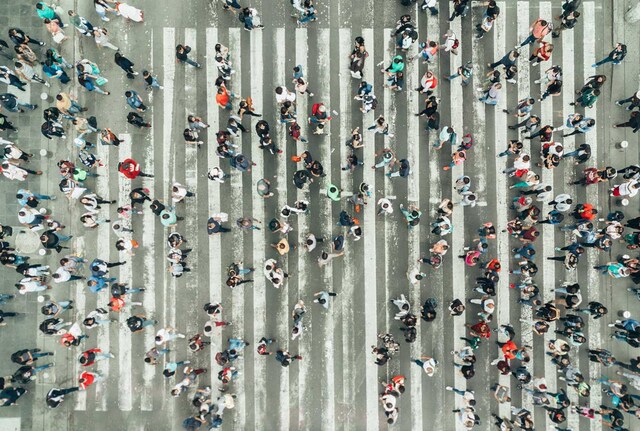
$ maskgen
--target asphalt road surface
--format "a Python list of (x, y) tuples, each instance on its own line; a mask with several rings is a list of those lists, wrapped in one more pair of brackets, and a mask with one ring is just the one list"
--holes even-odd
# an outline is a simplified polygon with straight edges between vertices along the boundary
[[(398, 373), (406, 377), (406, 391), (399, 401), (398, 430), (462, 430), (451, 410), (462, 405), (461, 398), (445, 390), (446, 385), (475, 390), (481, 430), (493, 429), (491, 412), (507, 416), (511, 406), (533, 409), (532, 397), (488, 363), (500, 353), (492, 338), (479, 346), (475, 377), (467, 382), (453, 366), (451, 352), (463, 347), (464, 323), (476, 323), (479, 307), (470, 304), (463, 316), (452, 318), (445, 311), (450, 300), (480, 297), (472, 289), (481, 270), (465, 266), (457, 257), (477, 236), (477, 228), (490, 220), (501, 230), (513, 216), (508, 203), (516, 195), (503, 171), (508, 159), (495, 157), (517, 133), (506, 128), (514, 119), (501, 112), (526, 96), (540, 97), (536, 83), (546, 66), (531, 67), (522, 55), (516, 84), (507, 83), (496, 108), (477, 101), (486, 63), (497, 60), (528, 35), (530, 23), (539, 17), (550, 19), (560, 14), (560, 1), (498, 1), (502, 12), (492, 31), (480, 41), (472, 36), (485, 8), (477, 1), (466, 18), (447, 21), (450, 2), (440, 1), (438, 17), (399, 5), (399, 1), (365, 0), (318, 1), (318, 21), (297, 27), (289, 0), (251, 2), (261, 14), (264, 30), (244, 31), (237, 17), (210, 0), (140, 0), (130, 2), (145, 11), (145, 23), (132, 23), (113, 16), (103, 24), (89, 2), (61, 0), (59, 4), (110, 30), (111, 40), (135, 65), (136, 70), (150, 69), (165, 88), (146, 93), (141, 77), (129, 81), (113, 62), (113, 53), (69, 28), (61, 52), (71, 63), (85, 57), (97, 63), (108, 80), (109, 97), (87, 92), (74, 81), (63, 89), (74, 94), (101, 126), (113, 129), (126, 142), (118, 147), (97, 146), (96, 153), (104, 165), (85, 184), (104, 198), (125, 202), (131, 187), (148, 187), (151, 195), (170, 202), (170, 185), (177, 180), (196, 194), (177, 206), (178, 215), (185, 218), (174, 228), (188, 239), (190, 272), (177, 280), (167, 272), (168, 231), (148, 209), (131, 219), (132, 237), (141, 244), (132, 257), (113, 248), (117, 237), (108, 224), (86, 230), (78, 220), (84, 209), (60, 194), (57, 160), (76, 157), (73, 126), (68, 127), (67, 139), (46, 140), (40, 133), (41, 111), (63, 87), (56, 80), (49, 89), (32, 83), (19, 97), (42, 105), (36, 111), (11, 117), (21, 131), (3, 136), (36, 153), (45, 148), (50, 153), (31, 162), (46, 173), (21, 184), (4, 179), (0, 183), (5, 199), (0, 222), (18, 227), (15, 191), (24, 186), (38, 193), (58, 195), (58, 200), (44, 204), (73, 236), (72, 250), (88, 259), (127, 260), (127, 264), (110, 271), (119, 280), (148, 290), (133, 297), (142, 304), (113, 317), (119, 321), (92, 331), (80, 347), (65, 350), (55, 337), (44, 337), (38, 330), (40, 305), (33, 294), (20, 297), (2, 309), (26, 314), (2, 328), (1, 375), (14, 373), (9, 354), (27, 346), (55, 352), (55, 367), (38, 376), (18, 405), (0, 410), (0, 430), (157, 430), (180, 429), (182, 420), (193, 413), (188, 394), (175, 399), (168, 393), (177, 381), (162, 376), (163, 361), (155, 367), (143, 363), (144, 353), (154, 345), (154, 330), (131, 334), (123, 323), (131, 313), (143, 313), (160, 321), (155, 330), (169, 325), (190, 336), (201, 330), (208, 318), (201, 305), (212, 300), (224, 304), (222, 318), (234, 324), (217, 331), (205, 352), (189, 353), (185, 339), (172, 342), (166, 360), (188, 360), (209, 370), (196, 384), (218, 388), (215, 353), (225, 348), (227, 337), (244, 338), (251, 343), (236, 364), (241, 373), (229, 390), (238, 395), (235, 409), (224, 412), (222, 430), (371, 430), (387, 428), (378, 399), (382, 383)], [(568, 104), (594, 70), (590, 65), (607, 54), (616, 42), (627, 42), (629, 53), (623, 64), (598, 68), (608, 79), (596, 106), (586, 113), (597, 122), (591, 133), (561, 139), (568, 151), (587, 141), (594, 151), (589, 166), (622, 168), (638, 162), (638, 136), (627, 129), (612, 129), (612, 124), (626, 121), (628, 112), (613, 103), (638, 91), (638, 26), (624, 23), (623, 15), (633, 1), (584, 0), (579, 25), (556, 40), (550, 64), (563, 66), (563, 94), (536, 103), (533, 111), (546, 124), (560, 125), (576, 109)], [(561, 264), (543, 260), (570, 241), (570, 236), (546, 224), (536, 245), (539, 269), (536, 279), (544, 302), (554, 298), (553, 288), (568, 280), (580, 283), (585, 301), (602, 301), (612, 315), (587, 323), (588, 343), (570, 357), (589, 380), (599, 378), (602, 370), (586, 358), (586, 347), (605, 347), (625, 362), (638, 351), (610, 338), (609, 323), (618, 309), (639, 316), (638, 300), (626, 290), (633, 282), (612, 279), (592, 269), (626, 251), (618, 242), (608, 256), (590, 248), (575, 272), (567, 273)], [(441, 168), (450, 162), (449, 149), (434, 150), (435, 132), (425, 132), (425, 119), (414, 116), (423, 107), (424, 97), (413, 90), (428, 67), (419, 60), (407, 64), (405, 89), (397, 93), (385, 87), (378, 63), (387, 64), (397, 52), (391, 33), (401, 14), (410, 13), (418, 25), (419, 40), (439, 40), (450, 27), (462, 42), (457, 55), (440, 52), (430, 68), (439, 79), (441, 125), (453, 125), (459, 136), (471, 132), (475, 144), (466, 163), (447, 172)], [(274, 141), (284, 152), (275, 156), (260, 150), (254, 128), (257, 118), (244, 119), (249, 132), (235, 141), (240, 151), (257, 164), (249, 173), (239, 173), (216, 156), (215, 131), (226, 128), (228, 114), (215, 104), (214, 44), (228, 45), (235, 73), (228, 84), (234, 94), (252, 97), (257, 110), (270, 124)], [(533, 346), (529, 368), (534, 376), (545, 377), (550, 391), (565, 387), (545, 353), (545, 344), (556, 335), (534, 336), (530, 328), (531, 309), (517, 303), (518, 293), (508, 285), (518, 279), (505, 273), (518, 265), (509, 252), (519, 242), (500, 231), (488, 250), (503, 263), (492, 327), (511, 322), (519, 345)], [(406, 275), (438, 238), (428, 228), (443, 197), (459, 202), (453, 185), (460, 175), (469, 175), (480, 203), (474, 208), (455, 206), (449, 251), (440, 270), (422, 267), (427, 276), (418, 286), (411, 286)], [(322, 193), (331, 182), (349, 194), (365, 181), (373, 193), (358, 217), (365, 234), (360, 241), (346, 240), (345, 255), (320, 269), (316, 260), (331, 238), (347, 231), (335, 224), (342, 209), (355, 214), (347, 198), (335, 203)], [(291, 90), (292, 68), (301, 64), (314, 98), (298, 97), (297, 110), (306, 144), (294, 143), (279, 123), (274, 88), (284, 84)], [(541, 169), (542, 182), (581, 201), (594, 203), (603, 215), (619, 208), (604, 184), (586, 188), (567, 184), (580, 176), (581, 167), (566, 163), (553, 170)], [(74, 386), (80, 371), (79, 352), (96, 346), (116, 356), (95, 366), (108, 380), (71, 396), (56, 410), (47, 409), (43, 399), (49, 388)], [(298, 244), (311, 232), (328, 240), (310, 254), (299, 248), (281, 257), (270, 245), (281, 238), (265, 226), (286, 205), (301, 199), (311, 202), (309, 215), (290, 216), (289, 243)], [(369, 54), (364, 73), (379, 101), (376, 111), (362, 114), (354, 97), (358, 82), (348, 74), (348, 58), (355, 36), (364, 36)], [(427, 298), (436, 298), (439, 314), (434, 323), (419, 322), (416, 343), (405, 344), (391, 299), (405, 293), (415, 313)], [(5, 0), (0, 7), (0, 31), (16, 26), (51, 44), (31, 1)], [(56, 300), (73, 299), (76, 307), (64, 319), (75, 322), (110, 299), (106, 290), (94, 295), (79, 281), (56, 285), (49, 293)], [(290, 158), (306, 149), (323, 164), (327, 176), (299, 191), (290, 180), (297, 166)], [(250, 215), (261, 221), (264, 229), (207, 236), (206, 219), (216, 212), (228, 213), (231, 226), (237, 218)], [(410, 177), (388, 179), (381, 170), (372, 170), (374, 154), (387, 146), (413, 164)], [(126, 123), (125, 90), (135, 89), (146, 101), (151, 129), (139, 130)], [(378, 333), (390, 332), (400, 341), (401, 349), (384, 367), (375, 366), (370, 351)], [(262, 336), (277, 338), (276, 345), (304, 358), (286, 368), (254, 351)], [(188, 114), (200, 115), (211, 125), (201, 149), (185, 145), (182, 136)], [(364, 135), (363, 166), (352, 173), (342, 170), (348, 153), (345, 142), (357, 125)], [(231, 290), (225, 286), (226, 267), (235, 260), (257, 268), (254, 282)], [(306, 119), (313, 103), (325, 103), (333, 114), (326, 137), (311, 135)], [(261, 273), (264, 260), (275, 257), (290, 275), (283, 288), (275, 289)], [(117, 172), (117, 162), (131, 156), (155, 177), (130, 181)], [(292, 342), (290, 313), (300, 298), (307, 304), (304, 335)], [(469, 60), (474, 64), (472, 84), (466, 87), (443, 79)], [(185, 42), (203, 67), (199, 70), (175, 62), (174, 47)], [(423, 211), (422, 222), (408, 231), (398, 205), (415, 205)], [(569, 414), (566, 429), (602, 430), (602, 423)], [(411, 359), (431, 355), (441, 363), (433, 377), (428, 377)], [(512, 403), (497, 405), (489, 388), (497, 381), (511, 389)], [(390, 122), (393, 138), (366, 131), (380, 113)], [(573, 402), (598, 407), (603, 397), (595, 382), (589, 400), (568, 391)], [(382, 197), (393, 197), (394, 214), (376, 217), (376, 201)], [(263, 177), (271, 182), (275, 196), (265, 200), (256, 194), (256, 182)], [(312, 302), (314, 293), (323, 290), (338, 292), (326, 309)], [(13, 292), (19, 274), (5, 267), (1, 292)], [(206, 172), (216, 165), (232, 175), (222, 185), (209, 180)], [(542, 409), (534, 409), (536, 429), (554, 429)], [(104, 205), (100, 215), (116, 220), (116, 205)], [(624, 210), (630, 218), (638, 216), (637, 196)], [(59, 256), (32, 257), (56, 268)], [(538, 140), (524, 143), (537, 163)], [(629, 142), (626, 151), (615, 147), (623, 139)], [(639, 424), (627, 415), (629, 430)], [(39, 100), (43, 90), (51, 99)], [(415, 44), (405, 56), (417, 53)]]

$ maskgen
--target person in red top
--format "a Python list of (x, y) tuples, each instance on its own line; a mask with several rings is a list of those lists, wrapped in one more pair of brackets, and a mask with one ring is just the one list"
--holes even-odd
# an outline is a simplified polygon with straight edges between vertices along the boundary
[(105, 379), (103, 376), (97, 373), (85, 371), (80, 374), (79, 378), (79, 382), (78, 386), (79, 386), (81, 390), (84, 390), (95, 382), (101, 381)]
[(79, 346), (82, 339), (87, 338), (89, 338), (85, 335), (81, 335), (77, 337), (72, 334), (69, 331), (61, 336), (60, 343), (64, 346), (68, 348), (72, 346)]
[(119, 312), (123, 309), (126, 304), (124, 300), (125, 299), (112, 297), (108, 304), (111, 309), (111, 311), (115, 312)]
[(138, 163), (134, 160), (130, 158), (126, 158), (123, 162), (118, 163), (118, 171), (126, 177), (130, 179), (134, 179), (139, 176), (146, 177), (153, 177), (153, 175), (142, 172), (140, 167)]
[(480, 321), (474, 325), (465, 324), (469, 328), (472, 335), (487, 339), (490, 338), (491, 332), (490, 328), (484, 321)]
[(101, 349), (97, 348), (93, 348), (82, 353), (79, 359), (80, 364), (85, 367), (93, 365), (95, 362), (100, 360), (114, 358), (114, 355), (110, 353), (103, 353)]
[(513, 341), (510, 340), (505, 343), (498, 343), (501, 348), (504, 355), (504, 358), (509, 361), (517, 357), (516, 356), (515, 354), (518, 349), (516, 345)]
[(222, 85), (218, 88), (215, 99), (217, 104), (222, 108), (229, 110), (231, 110), (232, 106), (231, 99), (235, 97), (235, 95), (227, 90), (226, 86)]
[(271, 352), (267, 351), (267, 346), (272, 343), (276, 342), (276, 339), (272, 339), (264, 337), (263, 337), (259, 340), (257, 348), (257, 354), (265, 356), (272, 355), (276, 352)]
[(584, 204), (578, 204), (574, 210), (573, 215), (576, 219), (580, 220), (584, 220), (593, 221), (597, 217), (598, 211), (592, 204), (586, 203)]
[(536, 48), (531, 56), (530, 55), (529, 61), (532, 62), (532, 66), (537, 66), (540, 62), (548, 61), (550, 57), (554, 47), (553, 43), (544, 42), (540, 42), (540, 45)]

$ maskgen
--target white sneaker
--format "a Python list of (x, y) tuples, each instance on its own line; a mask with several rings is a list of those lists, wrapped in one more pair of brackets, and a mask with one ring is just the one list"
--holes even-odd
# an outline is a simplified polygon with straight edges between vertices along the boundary
[(445, 389), (450, 391), (453, 390), (453, 387), (449, 386), (446, 386)]

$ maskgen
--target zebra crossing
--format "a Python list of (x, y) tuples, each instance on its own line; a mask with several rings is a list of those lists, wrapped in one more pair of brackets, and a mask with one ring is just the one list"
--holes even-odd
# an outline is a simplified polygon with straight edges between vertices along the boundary
[[(414, 90), (427, 67), (417, 61), (407, 65), (405, 89), (400, 94), (381, 87), (385, 78), (375, 67), (381, 60), (387, 65), (395, 53), (391, 28), (276, 28), (248, 34), (236, 27), (180, 28), (150, 28), (147, 64), (157, 74), (165, 90), (146, 94), (152, 128), (144, 132), (123, 127), (119, 134), (126, 142), (118, 148), (101, 147), (96, 150), (107, 168), (131, 155), (156, 178), (142, 178), (142, 186), (169, 205), (171, 184), (176, 180), (197, 194), (178, 207), (178, 215), (186, 217), (176, 229), (188, 239), (190, 272), (176, 280), (166, 271), (167, 231), (146, 208), (143, 216), (132, 215), (133, 237), (141, 243), (134, 257), (110, 251), (116, 237), (107, 224), (78, 238), (73, 246), (88, 258), (130, 261), (113, 273), (133, 287), (147, 287), (138, 311), (158, 320), (157, 328), (170, 326), (190, 335), (200, 332), (207, 316), (201, 309), (205, 302), (223, 302), (223, 319), (234, 323), (212, 339), (211, 350), (192, 355), (184, 345), (173, 344), (166, 360), (188, 359), (210, 371), (199, 383), (218, 386), (215, 353), (225, 347), (227, 337), (246, 338), (251, 344), (235, 365), (243, 372), (232, 388), (238, 395), (236, 409), (225, 413), (225, 427), (241, 430), (255, 428), (268, 419), (275, 429), (379, 429), (385, 426), (378, 400), (381, 382), (398, 373), (407, 377), (407, 392), (401, 397), (398, 429), (464, 429), (449, 410), (463, 406), (460, 397), (444, 391), (445, 385), (476, 391), (484, 429), (491, 428), (489, 411), (508, 417), (510, 406), (530, 409), (539, 428), (554, 429), (542, 410), (534, 409), (531, 396), (517, 388), (513, 379), (485, 366), (497, 350), (489, 339), (477, 352), (479, 362), (474, 380), (467, 381), (452, 366), (449, 352), (463, 347), (464, 323), (475, 324), (477, 309), (471, 304), (462, 316), (451, 318), (445, 309), (452, 298), (469, 299), (479, 270), (465, 268), (457, 257), (471, 243), (482, 223), (491, 221), (502, 230), (510, 218), (508, 180), (502, 173), (509, 161), (495, 157), (511, 137), (505, 125), (512, 120), (500, 112), (522, 98), (539, 94), (532, 81), (544, 73), (544, 66), (561, 62), (564, 72), (563, 96), (535, 104), (544, 124), (560, 124), (569, 113), (574, 91), (592, 73), (591, 64), (603, 52), (596, 44), (596, 1), (583, 1), (583, 39), (571, 31), (563, 32), (550, 61), (533, 69), (521, 56), (517, 85), (505, 84), (503, 95), (495, 109), (477, 101), (475, 90), (483, 76), (485, 59), (498, 58), (529, 33), (529, 24), (539, 16), (551, 19), (559, 8), (554, 2), (498, 2), (503, 14), (483, 41), (474, 40), (469, 22), (457, 19), (449, 25), (463, 42), (458, 56), (440, 52), (438, 61), (428, 67), (441, 79), (436, 93), (441, 99), (442, 127), (450, 123), (459, 135), (472, 132), (475, 144), (466, 163), (444, 172), (451, 155), (430, 145), (438, 134), (424, 132), (423, 120), (414, 116), (424, 101)], [(97, 364), (109, 381), (75, 397), (74, 412), (164, 412), (175, 430), (190, 411), (187, 400), (170, 398), (169, 389), (175, 384), (141, 359), (154, 344), (152, 331), (131, 335), (124, 324), (128, 314), (120, 314), (120, 322), (98, 328), (88, 342), (116, 355), (115, 359)], [(229, 46), (235, 71), (229, 87), (240, 97), (252, 96), (256, 109), (270, 124), (275, 143), (284, 152), (276, 156), (262, 153), (254, 129), (256, 117), (244, 122), (250, 133), (237, 140), (239, 150), (257, 164), (250, 173), (233, 172), (223, 185), (207, 180), (206, 171), (214, 165), (232, 171), (215, 153), (215, 131), (226, 128), (227, 115), (215, 103), (216, 66), (211, 53), (216, 42)], [(280, 239), (265, 228), (283, 206), (302, 199), (310, 201), (311, 214), (291, 217), (290, 244), (300, 244), (309, 231), (326, 239), (318, 248), (326, 249), (334, 236), (342, 232), (334, 224), (341, 209), (353, 212), (344, 198), (338, 205), (318, 192), (331, 182), (349, 193), (362, 182), (372, 185), (372, 195), (360, 215), (365, 237), (357, 243), (347, 239), (346, 255), (319, 269), (315, 256), (299, 248), (280, 258), (269, 245)], [(500, 231), (490, 250), (504, 264), (497, 297), (496, 325), (512, 323), (521, 345), (533, 345), (532, 374), (546, 377), (550, 390), (566, 387), (543, 352), (555, 328), (542, 338), (531, 334), (531, 308), (518, 305), (506, 271), (516, 264), (509, 250), (517, 244)], [(479, 198), (488, 206), (454, 207), (451, 248), (441, 269), (429, 272), (421, 287), (410, 287), (405, 274), (437, 239), (428, 226), (442, 197), (456, 199), (455, 179), (469, 174)], [(415, 314), (426, 298), (437, 298), (439, 317), (434, 323), (420, 322), (417, 342), (407, 345), (384, 367), (376, 367), (369, 352), (379, 333), (390, 332), (401, 339), (389, 300), (405, 292)], [(544, 225), (538, 251), (540, 272), (537, 278), (545, 302), (554, 298), (551, 288), (572, 276), (589, 290), (584, 301), (602, 299), (600, 276), (592, 268), (599, 258), (591, 249), (583, 272), (571, 275), (542, 261), (569, 238)], [(273, 89), (280, 84), (291, 88), (291, 67), (301, 64), (314, 98), (297, 95), (297, 117), (309, 144), (290, 143), (285, 126), (278, 123)], [(364, 36), (369, 54), (363, 78), (373, 84), (380, 103), (376, 112), (361, 114), (352, 98), (355, 88), (346, 68), (354, 36)], [(290, 181), (295, 168), (290, 158), (307, 148), (321, 161), (328, 175), (305, 190), (297, 190)], [(413, 163), (410, 179), (390, 179), (369, 167), (375, 163), (373, 153), (389, 146)], [(542, 182), (591, 202), (604, 202), (606, 196), (596, 187), (580, 190), (566, 184), (577, 172), (566, 165), (553, 171), (542, 169)], [(219, 212), (229, 213), (229, 225), (245, 215), (261, 220), (263, 230), (206, 236), (207, 217)], [(100, 196), (126, 202), (133, 183), (105, 167), (94, 186)], [(278, 338), (278, 345), (304, 357), (289, 368), (281, 368), (272, 358), (256, 355), (255, 345), (262, 336)], [(323, 102), (338, 113), (330, 123), (330, 136), (311, 137), (306, 118), (315, 102)], [(348, 153), (344, 143), (357, 125), (364, 136), (363, 169), (352, 174), (340, 169)], [(188, 114), (201, 115), (211, 126), (202, 149), (184, 145), (181, 136)], [(226, 265), (240, 261), (256, 269), (254, 283), (229, 290), (224, 284)], [(438, 38), (447, 29), (444, 9), (439, 18), (416, 13), (421, 40)], [(79, 284), (74, 286), (77, 318), (108, 302), (108, 291), (86, 296)], [(262, 276), (263, 261), (275, 257), (291, 275), (278, 292)], [(292, 342), (290, 312), (300, 298), (308, 308), (303, 336)], [(203, 70), (175, 64), (174, 49), (179, 42), (192, 46)], [(469, 87), (442, 79), (470, 59), (474, 61), (474, 79)], [(422, 223), (407, 232), (397, 205), (414, 204), (424, 212)], [(600, 128), (583, 137), (563, 139), (568, 152), (578, 139), (586, 139), (595, 154), (604, 154)], [(429, 378), (409, 360), (425, 355), (436, 357), (440, 363), (436, 376)], [(487, 388), (497, 382), (510, 388), (513, 402), (497, 405)], [(396, 137), (378, 136), (366, 130), (382, 112)], [(394, 215), (376, 217), (375, 203), (383, 196), (396, 196)], [(339, 292), (327, 311), (312, 302), (314, 291)], [(600, 321), (589, 321), (589, 347), (603, 347)], [(255, 183), (262, 178), (268, 178), (277, 195), (266, 200), (255, 193)], [(576, 355), (575, 362), (587, 377), (599, 378), (600, 367)], [(569, 415), (569, 428), (601, 430), (601, 424)], [(57, 373), (56, 379), (76, 379), (78, 365)], [(481, 19), (484, 7), (474, 5), (471, 13), (473, 25)], [(525, 142), (525, 151), (537, 159), (537, 143)], [(114, 112), (118, 108), (122, 91), (113, 90)], [(590, 402), (598, 406), (601, 395), (594, 389)], [(584, 402), (568, 390), (573, 402)], [(598, 120), (599, 107), (589, 115)]]

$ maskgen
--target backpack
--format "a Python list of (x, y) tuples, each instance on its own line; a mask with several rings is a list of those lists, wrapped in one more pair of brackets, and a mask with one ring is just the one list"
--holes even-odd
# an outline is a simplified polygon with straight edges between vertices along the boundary
[(319, 107), (322, 106), (322, 103), (317, 103), (312, 106), (312, 115), (315, 116), (317, 115)]
[(246, 19), (246, 15), (245, 15), (244, 11), (242, 11), (238, 14), (238, 18), (240, 22), (244, 24)]
[(452, 44), (452, 49), (457, 49), (459, 47), (460, 43), (459, 39), (456, 38), (454, 41), (453, 46)]

